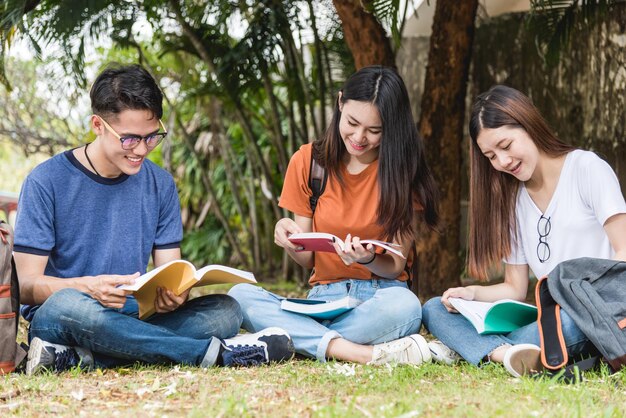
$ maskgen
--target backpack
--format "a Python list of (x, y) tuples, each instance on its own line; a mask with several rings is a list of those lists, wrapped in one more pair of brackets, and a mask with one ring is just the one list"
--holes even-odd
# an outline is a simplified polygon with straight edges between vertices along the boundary
[(599, 352), (603, 360), (615, 371), (626, 368), (626, 291), (623, 284), (626, 279), (626, 263), (617, 261), (589, 258), (580, 258), (561, 263), (545, 277), (539, 279), (535, 291), (538, 310), (538, 320), (541, 348), (541, 359), (544, 366), (553, 374), (557, 374), (565, 381), (580, 381), (579, 372), (596, 367), (601, 361), (600, 355), (570, 364), (564, 338), (561, 331), (560, 312), (561, 307), (565, 308), (568, 314)]
[[(320, 197), (324, 191), (327, 183), (328, 174), (325, 168), (320, 165), (315, 159), (312, 152), (311, 157), (308, 181), (308, 185), (312, 192), (312, 194), (309, 199), (310, 207), (314, 216), (317, 204)], [(415, 243), (411, 247), (412, 264), (409, 269), (408, 263), (404, 268), (408, 275), (407, 285), (411, 290), (413, 285), (413, 279), (417, 280), (415, 284), (417, 287), (418, 260)]]
[(14, 261), (12, 255), (14, 237), (12, 227), (3, 221), (0, 221), (0, 333), (0, 375), (10, 373), (17, 367), (26, 356), (26, 352), (16, 341), (19, 318), (19, 286)]

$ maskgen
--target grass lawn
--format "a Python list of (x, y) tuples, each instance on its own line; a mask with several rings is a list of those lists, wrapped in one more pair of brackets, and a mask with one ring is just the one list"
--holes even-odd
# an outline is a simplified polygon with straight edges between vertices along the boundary
[[(496, 416), (519, 417), (537, 416), (584, 417), (626, 417), (626, 371), (611, 376), (604, 370), (587, 374), (580, 385), (567, 385), (546, 380), (514, 379), (502, 367), (493, 365), (477, 368), (464, 363), (453, 366), (430, 364), (418, 366), (365, 366), (334, 362), (323, 364), (308, 360), (296, 360), (285, 364), (245, 369), (201, 369), (190, 367), (137, 367), (85, 372), (74, 370), (60, 374), (45, 374), (29, 377), (18, 374), (0, 377), (0, 416), (130, 416), (134, 417), (153, 416), (272, 416), (370, 416), (383, 417)], [(286, 293), (295, 294), (297, 290), (287, 289)]]

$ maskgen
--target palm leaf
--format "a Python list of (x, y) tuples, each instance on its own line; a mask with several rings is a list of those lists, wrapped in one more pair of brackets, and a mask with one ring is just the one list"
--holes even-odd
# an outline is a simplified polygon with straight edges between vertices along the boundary
[[(400, 4), (400, 0), (364, 0), (362, 3), (367, 11), (373, 14), (379, 22), (380, 22), (390, 30), (394, 44), (397, 48), (401, 41), (401, 31), (404, 21), (404, 15), (409, 1), (405, 2), (405, 6), (401, 11)], [(402, 16), (401, 20), (398, 16)]]
[(553, 66), (557, 64), (560, 58), (561, 51), (569, 46), (572, 30), (580, 25), (587, 26), (594, 25), (598, 19), (607, 14), (617, 0), (531, 0), (531, 11), (528, 16), (527, 27), (530, 32), (535, 34), (535, 43), (539, 52), (543, 56), (547, 66)]

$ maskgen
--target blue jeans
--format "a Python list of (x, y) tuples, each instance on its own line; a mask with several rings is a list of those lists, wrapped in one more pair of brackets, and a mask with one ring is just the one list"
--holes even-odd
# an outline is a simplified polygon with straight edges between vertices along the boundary
[[(435, 297), (426, 302), (423, 309), (424, 323), (429, 332), (447, 346), (455, 351), (468, 362), (477, 365), (489, 354), (495, 349), (505, 344), (513, 345), (526, 343), (540, 345), (539, 330), (536, 322), (530, 324), (507, 334), (497, 335), (480, 335), (469, 321), (462, 315), (448, 312), (442, 303), (440, 297)], [(580, 354), (584, 354), (593, 350), (593, 346), (567, 313), (561, 310), (561, 319), (563, 335), (569, 355), (574, 356)]]
[(138, 320), (138, 307), (135, 299), (129, 297), (122, 309), (107, 308), (88, 295), (73, 289), (62, 289), (52, 294), (36, 312), (30, 326), (29, 335), (52, 343), (80, 347), (91, 351), (95, 364), (84, 364), (103, 368), (119, 366), (136, 362), (153, 363), (176, 363), (192, 365), (212, 365), (215, 359), (204, 358), (208, 356), (217, 357), (217, 352), (208, 353), (208, 348), (214, 337), (221, 338), (231, 337), (239, 331), (242, 319), (240, 307), (235, 300), (226, 295), (210, 295), (190, 300), (174, 312), (153, 315), (145, 321)]
[(408, 289), (405, 282), (384, 279), (358, 280), (349, 279), (325, 285), (316, 285), (309, 291), (308, 298), (312, 299), (332, 301), (348, 296), (364, 301), (359, 306), (331, 320), (319, 321), (308, 316), (281, 310), (280, 303), (283, 298), (254, 285), (240, 284), (233, 287), (228, 293), (239, 302), (243, 312), (243, 327), (251, 333), (270, 326), (278, 326), (286, 330), (292, 338), (296, 352), (325, 362), (328, 344), (332, 339), (343, 338), (355, 343), (368, 345), (391, 341), (418, 332), (421, 325), (421, 307), (419, 299)]

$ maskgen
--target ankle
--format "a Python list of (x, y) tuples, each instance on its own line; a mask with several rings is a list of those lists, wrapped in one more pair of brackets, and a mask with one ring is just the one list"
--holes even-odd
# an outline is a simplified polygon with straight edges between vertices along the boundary
[(506, 343), (496, 348), (487, 355), (486, 358), (488, 362), (502, 363), (505, 355), (507, 351), (511, 348), (510, 344)]
[(373, 360), (373, 346), (357, 344), (341, 338), (335, 338), (330, 341), (327, 348), (325, 357), (330, 360), (330, 359), (354, 362), (361, 364), (366, 364)]

